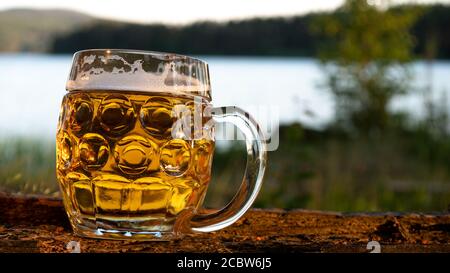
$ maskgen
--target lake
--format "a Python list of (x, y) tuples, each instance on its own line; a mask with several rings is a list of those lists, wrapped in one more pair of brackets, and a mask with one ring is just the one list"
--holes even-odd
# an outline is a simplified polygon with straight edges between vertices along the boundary
[[(316, 60), (308, 58), (241, 57), (198, 57), (209, 62), (213, 94), (213, 105), (218, 106), (236, 105), (247, 110), (266, 127), (269, 119), (279, 118), (281, 123), (299, 122), (318, 128), (333, 118), (333, 99), (327, 92), (319, 87), (323, 79), (323, 75)], [(71, 64), (71, 55), (20, 54), (0, 54), (0, 136), (31, 135), (53, 138), (55, 134), (59, 108), (62, 98), (65, 94), (65, 84)], [(450, 61), (437, 61), (429, 70), (424, 62), (416, 62), (411, 65), (415, 77), (414, 86), (418, 89), (429, 84), (426, 78), (431, 79), (432, 97), (439, 100), (450, 91)], [(414, 92), (407, 96), (395, 99), (392, 104), (392, 108), (400, 110), (405, 109), (417, 116), (421, 116), (423, 112), (423, 93)], [(450, 98), (447, 94), (446, 99)]]

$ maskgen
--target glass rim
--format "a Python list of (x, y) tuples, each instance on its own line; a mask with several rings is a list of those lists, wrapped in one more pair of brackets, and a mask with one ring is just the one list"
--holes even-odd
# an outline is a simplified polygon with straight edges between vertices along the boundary
[(158, 58), (164, 60), (182, 59), (184, 60), (188, 59), (199, 62), (204, 63), (205, 65), (209, 64), (207, 62), (199, 58), (183, 54), (169, 52), (160, 51), (148, 50), (130, 49), (122, 48), (88, 48), (90, 49), (85, 49), (74, 52), (73, 56), (80, 54), (92, 52), (101, 52), (114, 53), (129, 54), (146, 55)]
[(131, 91), (156, 92), (191, 95), (199, 95), (211, 100), (211, 87), (209, 75), (209, 67), (208, 63), (200, 59), (193, 57), (176, 53), (131, 49), (105, 48), (93, 48), (76, 51), (73, 55), (72, 66), (66, 85), (66, 90), (70, 92), (75, 91), (101, 90), (104, 91)]

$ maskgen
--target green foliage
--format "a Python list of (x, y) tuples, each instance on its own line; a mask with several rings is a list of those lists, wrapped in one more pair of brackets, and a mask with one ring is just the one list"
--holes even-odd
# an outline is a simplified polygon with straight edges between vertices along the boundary
[(55, 146), (53, 141), (45, 141), (37, 139), (17, 138), (8, 138), (0, 140), (0, 190), (5, 190), (20, 193), (40, 193), (58, 195), (59, 190), (56, 183), (55, 168)]
[(335, 13), (318, 17), (312, 27), (314, 31), (324, 38), (324, 42), (320, 49), (319, 56), (323, 64), (327, 76), (326, 83), (327, 88), (334, 94), (336, 101), (336, 116), (339, 124), (346, 129), (354, 130), (365, 133), (376, 133), (384, 130), (389, 126), (390, 116), (388, 107), (389, 103), (394, 96), (407, 93), (412, 88), (408, 85), (410, 74), (405, 64), (412, 59), (413, 39), (409, 31), (417, 17), (418, 13), (411, 9), (407, 10), (383, 10), (368, 4), (366, 0), (348, 0)]
[[(255, 203), (256, 207), (302, 208), (341, 211), (445, 211), (450, 203), (450, 188), (447, 183), (450, 179), (450, 171), (447, 166), (450, 159), (450, 136), (436, 136), (425, 128), (414, 126), (394, 129), (389, 131), (381, 138), (356, 137), (329, 129), (319, 131), (306, 128), (297, 123), (280, 127), (280, 145), (277, 150), (269, 153), (269, 160), (262, 190)], [(239, 184), (242, 174), (245, 154), (242, 147), (236, 147), (228, 151), (223, 151), (214, 159), (215, 171), (208, 198), (212, 198), (217, 202), (222, 199), (221, 205), (230, 200)], [(225, 180), (232, 175), (236, 175), (231, 180)]]
[(332, 14), (317, 17), (317, 25), (311, 26), (315, 31), (320, 33), (327, 39), (325, 45), (318, 55), (326, 61), (333, 60), (343, 65), (348, 65), (356, 63), (363, 65), (370, 63), (374, 60), (378, 62), (390, 64), (393, 62), (402, 62), (411, 60), (411, 50), (413, 46), (413, 37), (408, 32), (417, 18), (419, 11), (411, 8), (407, 10), (382, 10), (373, 5), (369, 5), (366, 0), (347, 0), (344, 4)]

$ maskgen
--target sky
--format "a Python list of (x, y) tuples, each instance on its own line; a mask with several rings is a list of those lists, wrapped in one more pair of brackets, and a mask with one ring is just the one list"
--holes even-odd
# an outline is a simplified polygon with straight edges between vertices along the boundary
[[(278, 16), (299, 14), (303, 14), (308, 12), (334, 9), (341, 4), (344, 0), (223, 0), (219, 1), (209, 0), (160, 0), (156, 1), (136, 0), (0, 0), (0, 10), (12, 8), (37, 8), (41, 9), (54, 8), (72, 9), (98, 17), (126, 21), (141, 23), (153, 23), (158, 22), (163, 23), (182, 24), (202, 20), (210, 20), (223, 21), (233, 19), (240, 19), (254, 17)], [(426, 3), (443, 2), (450, 3), (450, 0), (390, 0), (395, 3), (413, 2), (420, 3)], [(389, 0), (370, 0), (375, 3)]]

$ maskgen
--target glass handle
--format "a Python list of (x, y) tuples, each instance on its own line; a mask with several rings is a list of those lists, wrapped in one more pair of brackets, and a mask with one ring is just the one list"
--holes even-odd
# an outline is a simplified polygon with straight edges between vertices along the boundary
[(191, 220), (191, 229), (196, 232), (209, 232), (218, 230), (229, 226), (238, 220), (250, 207), (256, 198), (261, 187), (267, 159), (267, 151), (261, 129), (254, 119), (245, 111), (237, 107), (220, 107), (212, 109), (212, 116), (215, 123), (232, 123), (244, 134), (246, 143), (247, 159), (246, 168), (241, 186), (239, 190), (230, 203), (223, 208), (213, 213), (203, 214), (202, 213), (194, 215)]

